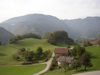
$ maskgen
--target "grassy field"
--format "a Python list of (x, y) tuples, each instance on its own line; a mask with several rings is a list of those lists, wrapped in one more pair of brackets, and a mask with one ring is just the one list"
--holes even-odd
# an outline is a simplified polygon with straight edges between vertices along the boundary
[(87, 47), (86, 50), (91, 53), (92, 57), (91, 62), (93, 63), (93, 67), (89, 69), (93, 69), (98, 70), (99, 69), (100, 71), (100, 46), (89, 46), (91, 47)]
[[(40, 65), (34, 65), (20, 66), (0, 66), (0, 75), (31, 75), (41, 71), (46, 67), (46, 64), (42, 64)], [(40, 67), (41, 67), (41, 68), (40, 69)]]
[[(59, 43), (58, 46), (50, 45), (52, 44), (47, 43), (45, 39), (42, 39), (44, 40), (29, 38), (31, 39), (26, 39), (18, 41), (16, 44), (10, 44), (2, 46), (0, 46), (0, 65), (20, 65), (22, 61), (17, 61), (12, 58), (13, 54), (15, 54), (18, 50), (18, 49), (23, 47), (27, 49), (34, 50), (34, 52), (37, 48), (37, 47), (41, 46), (42, 47), (44, 51), (49, 49), (50, 50), (53, 52), (55, 48), (63, 47), (63, 48), (67, 46), (68, 45), (62, 44)], [(40, 65), (38, 66), (39, 65), (34, 65), (30, 66), (0, 66), (0, 75), (30, 75), (39, 71), (41, 70), (47, 65)], [(93, 65), (93, 67), (89, 68), (86, 69), (91, 70), (100, 70), (100, 46), (89, 46), (91, 47), (86, 47), (86, 50), (91, 53), (92, 57), (91, 61)], [(48, 71), (42, 75), (69, 75), (73, 73), (78, 73), (75, 69), (71, 70), (68, 70), (66, 74), (64, 73), (64, 69), (63, 68), (59, 69), (52, 71)], [(77, 70), (82, 70), (85, 68), (83, 67), (82, 67)], [(37, 67), (36, 66), (38, 67), (37, 68), (33, 68), (33, 67)], [(43, 67), (43, 68), (39, 68), (39, 66), (41, 67)], [(17, 74), (14, 74), (15, 73)]]
[[(91, 47), (86, 47), (86, 52), (87, 50), (90, 54), (91, 53), (92, 56), (91, 61), (93, 65), (93, 67), (87, 68), (88, 71), (95, 70), (100, 70), (100, 46), (89, 46)], [(75, 73), (81, 72), (84, 72), (79, 70), (84, 70), (84, 66), (80, 67), (82, 68), (78, 68), (78, 72), (76, 72), (76, 70), (75, 69), (69, 70), (65, 73), (67, 74), (64, 73), (64, 69), (63, 68), (54, 70), (55, 71), (48, 71), (45, 73), (41, 75), (68, 75)]]
[(47, 43), (45, 39), (42, 39), (44, 40), (29, 38), (31, 39), (26, 39), (18, 41), (16, 44), (11, 44), (0, 46), (0, 65), (10, 65), (8, 66), (0, 66), (0, 75), (31, 75), (38, 72), (42, 70), (47, 66), (45, 65), (34, 65), (30, 66), (32, 65), (24, 66), (9, 66), (12, 65), (19, 65), (24, 61), (17, 61), (12, 58), (13, 57), (13, 53), (14, 55), (18, 50), (19, 48), (23, 48), (23, 47), (27, 49), (34, 50), (35, 51), (40, 45), (42, 47), (44, 51), (48, 50), (48, 49), (52, 51), (53, 52), (55, 48), (57, 48), (60, 46), (55, 46), (48, 43)]
[(18, 41), (18, 43), (14, 44), (10, 44), (2, 46), (0, 46), (0, 65), (17, 65), (22, 64), (20, 63), (24, 61), (19, 61), (13, 60), (12, 56), (13, 58), (13, 54), (15, 54), (18, 50), (19, 48), (23, 48), (23, 47), (27, 49), (34, 50), (34, 52), (37, 48), (37, 47), (41, 46), (43, 49), (45, 51), (49, 49), (53, 52), (55, 48), (59, 47), (60, 46), (55, 46), (48, 43), (47, 43), (45, 39), (41, 40), (43, 39), (37, 39), (29, 38), (31, 39), (26, 39)]

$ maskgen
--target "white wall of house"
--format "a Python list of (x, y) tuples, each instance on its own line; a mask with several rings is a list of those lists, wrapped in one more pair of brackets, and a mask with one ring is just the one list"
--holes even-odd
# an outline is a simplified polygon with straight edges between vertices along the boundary
[(58, 61), (58, 66), (63, 66), (60, 64), (62, 63)]

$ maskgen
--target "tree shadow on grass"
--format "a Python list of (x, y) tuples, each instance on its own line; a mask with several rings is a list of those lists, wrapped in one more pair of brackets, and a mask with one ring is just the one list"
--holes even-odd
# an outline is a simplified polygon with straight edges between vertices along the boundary
[(0, 56), (6, 56), (6, 54), (0, 53)]
[(92, 55), (94, 56), (91, 56), (92, 59), (97, 59), (99, 57)]
[(97, 70), (95, 69), (90, 69), (88, 68), (87, 70), (81, 69), (76, 72), (81, 72), (79, 73), (83, 72), (87, 72)]
[(92, 53), (91, 52), (87, 52), (90, 54), (92, 60), (93, 59), (97, 59), (98, 57)]

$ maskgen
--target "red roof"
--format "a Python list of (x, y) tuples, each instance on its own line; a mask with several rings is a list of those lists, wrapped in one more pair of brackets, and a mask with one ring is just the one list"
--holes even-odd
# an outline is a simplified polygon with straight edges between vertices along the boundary
[(61, 62), (65, 62), (64, 61), (68, 63), (72, 63), (75, 59), (75, 58), (67, 56), (61, 56), (57, 58), (57, 61)]
[(69, 49), (65, 48), (55, 48), (55, 49), (54, 53), (58, 54), (63, 53), (69, 53)]
[(95, 44), (96, 45), (99, 39), (94, 40), (96, 41), (90, 41), (91, 44)]

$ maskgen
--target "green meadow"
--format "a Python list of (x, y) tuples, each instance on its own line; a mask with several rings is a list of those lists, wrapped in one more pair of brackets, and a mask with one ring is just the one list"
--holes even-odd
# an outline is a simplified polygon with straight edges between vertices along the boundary
[(31, 75), (39, 72), (43, 70), (46, 66), (46, 64), (42, 64), (38, 65), (33, 65), (19, 66), (0, 66), (0, 75)]
[(23, 48), (24, 46), (25, 49), (29, 49), (35, 51), (40, 45), (42, 47), (44, 51), (49, 50), (51, 50), (52, 53), (56, 47), (57, 48), (60, 46), (55, 46), (48, 43), (47, 43), (46, 39), (41, 40), (43, 39), (34, 39), (32, 38), (28, 39), (30, 38), (18, 41), (16, 44), (10, 44), (2, 46), (0, 46), (0, 65), (19, 65), (24, 61), (17, 61), (13, 59), (13, 54), (17, 53), (17, 52), (19, 48)]
[[(50, 45), (52, 44), (47, 43), (46, 39), (37, 39), (29, 38), (31, 39), (26, 39), (18, 41), (16, 44), (11, 44), (0, 46), (0, 65), (3, 65), (1, 66), (0, 67), (0, 75), (31, 75), (38, 72), (42, 70), (47, 66), (42, 64), (40, 65), (34, 65), (22, 66), (20, 64), (24, 61), (17, 61), (12, 58), (13, 57), (13, 53), (14, 55), (18, 50), (19, 48), (23, 48), (23, 47), (27, 49), (33, 50), (34, 51), (40, 46), (42, 47), (44, 51), (48, 50), (52, 50), (50, 51), (53, 52), (55, 48), (59, 48), (63, 47), (63, 48), (67, 47), (67, 45), (59, 43), (58, 42), (58, 46)], [(90, 54), (91, 53), (92, 56), (91, 61), (93, 65), (93, 67), (87, 68), (88, 71), (95, 70), (100, 70), (100, 46), (88, 46), (90, 47), (86, 47), (86, 52), (87, 50)], [(80, 67), (82, 68), (78, 68), (78, 72), (75, 71), (77, 70), (73, 69), (69, 70), (65, 73), (67, 74), (64, 73), (64, 69), (62, 67), (61, 69), (57, 68), (57, 69), (53, 71), (49, 71), (49, 70), (45, 73), (41, 75), (68, 75), (75, 73), (81, 72), (83, 71), (80, 71), (84, 69), (84, 66)], [(20, 65), (20, 66), (9, 66), (11, 65)], [(2, 66), (5, 65), (7, 66)]]
[[(47, 42), (44, 38), (43, 40), (41, 39), (37, 39), (29, 38), (31, 39), (27, 38), (29, 39), (24, 39), (19, 41), (15, 44), (11, 44), (5, 45), (0, 46), (0, 66), (1, 64), (0, 69), (0, 75), (31, 75), (38, 72), (42, 70), (47, 66), (43, 64), (39, 65), (35, 65), (21, 66), (21, 63), (24, 61), (17, 61), (13, 59), (13, 54), (15, 54), (18, 50), (19, 48), (23, 48), (23, 47), (27, 49), (29, 49), (35, 51), (40, 45), (42, 47), (44, 51), (48, 50), (52, 50), (50, 51), (53, 52), (55, 48), (58, 48), (58, 46), (55, 46), (48, 43)], [(11, 65), (15, 65), (16, 66), (11, 66)], [(17, 66), (18, 65), (20, 66)]]

